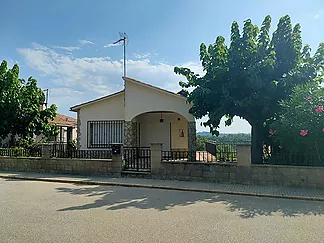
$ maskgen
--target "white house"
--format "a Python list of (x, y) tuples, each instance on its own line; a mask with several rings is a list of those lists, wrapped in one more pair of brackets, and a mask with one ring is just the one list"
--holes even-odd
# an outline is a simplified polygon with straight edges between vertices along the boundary
[(167, 151), (174, 151), (179, 150), (192, 151), (196, 151), (196, 126), (194, 117), (189, 112), (190, 105), (186, 101), (186, 97), (178, 93), (174, 93), (139, 81), (128, 77), (123, 77), (125, 84), (124, 90), (118, 92), (104, 97), (71, 107), (71, 111), (77, 112), (77, 136), (78, 144), (80, 149), (91, 149), (106, 148), (112, 143), (121, 143), (128, 147), (149, 147), (151, 143), (163, 143), (162, 148)]

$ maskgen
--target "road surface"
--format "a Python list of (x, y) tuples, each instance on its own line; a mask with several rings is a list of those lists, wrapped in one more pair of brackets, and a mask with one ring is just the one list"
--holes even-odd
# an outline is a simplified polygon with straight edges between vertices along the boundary
[(1, 243), (10, 242), (110, 242), (226, 242), (308, 242), (323, 242), (324, 236), (324, 202), (304, 201), (285, 199), (263, 198), (165, 190), (100, 186), (91, 186), (29, 181), (0, 179), (0, 239)]

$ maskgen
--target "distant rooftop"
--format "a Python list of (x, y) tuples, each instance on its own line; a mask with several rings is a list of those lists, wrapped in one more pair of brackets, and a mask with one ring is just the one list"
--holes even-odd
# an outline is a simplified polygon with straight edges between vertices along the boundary
[(77, 125), (77, 119), (61, 114), (57, 114), (54, 120), (49, 122), (50, 124), (54, 124), (55, 123), (59, 126), (76, 127)]

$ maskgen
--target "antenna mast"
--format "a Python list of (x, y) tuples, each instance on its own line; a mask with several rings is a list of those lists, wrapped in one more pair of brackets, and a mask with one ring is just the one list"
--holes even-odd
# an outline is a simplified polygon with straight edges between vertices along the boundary
[(116, 44), (122, 42), (123, 42), (123, 54), (124, 62), (123, 60), (124, 67), (123, 76), (126, 77), (126, 45), (128, 41), (128, 37), (126, 33), (125, 32), (121, 32), (119, 33), (120, 35), (120, 39), (112, 44)]
[(44, 105), (45, 103), (45, 108), (47, 108), (48, 104), (48, 99), (49, 89), (44, 89), (43, 91), (47, 92), (45, 94), (45, 102)]

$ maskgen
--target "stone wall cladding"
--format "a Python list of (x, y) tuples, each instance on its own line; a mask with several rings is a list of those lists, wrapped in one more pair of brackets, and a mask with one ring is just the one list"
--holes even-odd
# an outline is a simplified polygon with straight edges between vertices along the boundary
[(2, 157), (0, 160), (0, 170), (5, 171), (33, 172), (48, 173), (70, 174), (89, 175), (105, 175), (120, 176), (121, 166), (118, 162), (113, 162), (113, 160), (96, 160), (76, 159), (50, 158), (52, 159), (32, 158), (6, 158)]
[[(197, 150), (196, 141), (196, 122), (194, 121), (188, 121), (188, 151), (195, 151)], [(196, 160), (196, 158), (192, 158), (193, 155), (194, 157), (194, 153), (190, 153), (189, 156), (189, 160), (194, 161)]]
[(324, 167), (313, 167), (291, 166), (260, 165), (244, 166), (237, 166), (236, 164), (216, 163), (184, 162), (162, 162), (161, 169), (152, 171), (152, 177), (160, 179), (171, 179), (184, 180), (203, 181), (223, 183), (266, 185), (271, 185), (286, 186), (310, 188), (324, 188)]
[(80, 112), (80, 108), (77, 112), (77, 147), (80, 148), (81, 144), (81, 121)]
[(125, 121), (124, 124), (124, 146), (129, 147), (135, 147), (137, 144), (137, 123), (132, 121)]
[(194, 121), (189, 121), (188, 124), (188, 151), (196, 151), (197, 146), (196, 145), (196, 122)]

